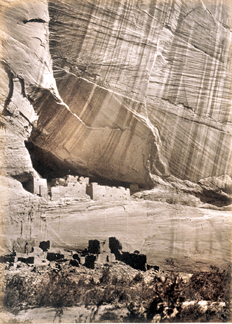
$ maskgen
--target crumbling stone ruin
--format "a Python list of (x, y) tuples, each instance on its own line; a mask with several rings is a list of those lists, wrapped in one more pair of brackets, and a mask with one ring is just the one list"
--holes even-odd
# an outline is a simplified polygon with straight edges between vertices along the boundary
[(112, 187), (99, 185), (99, 184), (94, 182), (87, 185), (86, 189), (86, 193), (90, 196), (91, 199), (96, 200), (108, 199), (108, 200), (113, 198), (116, 200), (120, 200), (122, 199), (126, 200), (130, 198), (130, 190), (126, 188), (122, 187)]
[(134, 194), (136, 192), (140, 190), (137, 184), (131, 184), (129, 188), (110, 186), (100, 185), (94, 181), (90, 183), (88, 177), (83, 177), (68, 175), (62, 178), (57, 178), (49, 180), (41, 178), (39, 175), (33, 177), (29, 180), (23, 184), (25, 189), (30, 192), (40, 196), (46, 199), (50, 198), (51, 200), (55, 201), (64, 198), (85, 198), (95, 200), (126, 200), (130, 199), (130, 195)]
[(48, 193), (48, 188), (47, 179), (45, 179), (41, 178), (38, 174), (38, 176), (35, 176), (28, 180), (27, 182), (23, 183), (24, 188), (28, 191), (46, 199), (47, 199)]
[(40, 248), (45, 252), (49, 250), (50, 246), (50, 241), (49, 240), (47, 241), (41, 241), (39, 245), (39, 249)]
[(27, 254), (33, 252), (34, 248), (34, 247), (36, 244), (35, 240), (31, 238), (26, 239), (21, 237), (20, 237), (13, 241), (13, 250), (14, 252), (23, 253)]
[(49, 183), (51, 195), (51, 200), (56, 200), (62, 198), (69, 197), (90, 198), (94, 200), (108, 200), (112, 199), (119, 200), (125, 200), (130, 199), (130, 190), (126, 188), (122, 187), (113, 187), (101, 185), (95, 182), (89, 183), (89, 177), (81, 177), (69, 175), (68, 177), (54, 179)]
[(86, 187), (89, 183), (89, 178), (80, 177), (80, 179), (78, 176), (68, 175), (67, 177), (61, 178), (52, 179), (49, 183), (48, 186), (49, 184), (50, 195), (52, 200), (57, 200), (61, 198), (89, 198), (86, 194)]
[(89, 243), (88, 251), (91, 253), (91, 251), (95, 252), (97, 254), (96, 263), (100, 263), (115, 262), (115, 256), (111, 251), (109, 243), (109, 239), (108, 239), (101, 242), (97, 240), (90, 240)]
[(140, 270), (145, 271), (147, 267), (147, 259), (146, 255), (142, 254), (140, 254), (138, 250), (133, 253), (126, 252), (122, 251), (122, 246), (118, 240), (114, 237), (110, 237), (109, 240), (109, 247), (111, 251), (115, 256), (116, 260), (122, 261), (123, 262), (138, 270)]
[[(147, 256), (138, 252), (130, 253), (126, 251), (122, 251), (122, 245), (115, 237), (111, 237), (106, 240), (89, 240), (88, 247), (81, 251), (68, 251), (55, 249), (51, 248), (51, 244), (49, 240), (47, 241), (36, 242), (36, 240), (19, 238), (15, 241), (12, 253), (0, 257), (0, 263), (18, 264), (20, 262), (33, 265), (33, 264), (42, 266), (46, 265), (50, 262), (64, 262), (69, 261), (70, 265), (78, 267), (81, 265), (91, 269), (94, 269), (96, 265), (111, 263), (114, 263), (120, 261), (138, 270), (145, 271), (154, 266), (147, 265)], [(158, 267), (153, 267), (157, 270), (158, 270)]]

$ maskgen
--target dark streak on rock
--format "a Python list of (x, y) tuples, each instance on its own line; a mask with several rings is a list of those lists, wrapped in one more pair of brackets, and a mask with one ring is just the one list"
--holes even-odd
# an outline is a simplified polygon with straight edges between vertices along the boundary
[(45, 23), (46, 23), (46, 21), (40, 18), (36, 18), (28, 20), (23, 20), (24, 25), (25, 24), (30, 22)]
[(13, 93), (13, 74), (10, 70), (8, 66), (5, 62), (1, 62), (8, 76), (9, 80), (9, 92), (4, 104), (4, 110), (3, 114), (6, 114), (6, 111), (9, 104), (11, 100)]

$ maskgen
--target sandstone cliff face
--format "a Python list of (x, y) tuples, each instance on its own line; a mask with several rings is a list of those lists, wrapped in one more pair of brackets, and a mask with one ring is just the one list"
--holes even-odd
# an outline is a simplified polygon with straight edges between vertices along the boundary
[(59, 0), (27, 2), (14, 0), (7, 4), (3, 2), (2, 19), (3, 23), (1, 59), (1, 88), (2, 130), (1, 143), (3, 160), (1, 164), (4, 173), (24, 181), (33, 170), (30, 160), (24, 145), (32, 130), (30, 141), (41, 149), (52, 154), (56, 159), (78, 173), (103, 177), (108, 179), (136, 183), (144, 187), (152, 186), (151, 174), (165, 175), (172, 174), (183, 179), (194, 181), (207, 177), (231, 173), (231, 39), (230, 4), (224, 0), (219, 4), (214, 1), (120, 1), (69, 1)]
[(205, 177), (231, 174), (231, 28), (229, 3), (224, 2), (182, 1), (90, 1), (58, 1), (49, 1), (50, 29), (50, 49), (53, 60), (53, 68), (59, 92), (64, 102), (69, 106), (70, 112), (59, 106), (49, 97), (44, 95), (40, 97), (36, 108), (40, 117), (38, 129), (32, 134), (32, 141), (37, 145), (52, 152), (61, 159), (69, 161), (77, 170), (83, 168), (88, 171), (110, 178), (147, 185), (149, 181), (149, 173), (162, 174), (172, 174), (178, 177), (195, 181)]
[(1, 126), (0, 144), (1, 166), (1, 175), (13, 176), (23, 182), (32, 176), (35, 172), (33, 169), (30, 156), (24, 144), (30, 135), (33, 126), (38, 118), (36, 115), (29, 95), (31, 86), (40, 89), (49, 89), (54, 95), (58, 94), (52, 72), (52, 63), (49, 51), (48, 37), (48, 24), (49, 18), (47, 5), (46, 1), (15, 1), (9, 2), (1, 1), (1, 23), (2, 31), (0, 36), (1, 42), (0, 54), (1, 58), (0, 75), (0, 82), (1, 92), (0, 96)]

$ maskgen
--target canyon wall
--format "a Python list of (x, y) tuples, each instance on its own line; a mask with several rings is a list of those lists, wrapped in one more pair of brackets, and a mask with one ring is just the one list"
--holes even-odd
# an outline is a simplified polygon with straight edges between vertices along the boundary
[(1, 43), (0, 54), (1, 58), (0, 73), (0, 86), (1, 90), (0, 97), (0, 121), (1, 125), (0, 146), (1, 163), (0, 167), (1, 175), (6, 176), (11, 176), (23, 182), (25, 182), (35, 174), (31, 161), (30, 156), (23, 142), (29, 138), (32, 129), (36, 122), (38, 117), (35, 113), (29, 94), (31, 86), (41, 89), (49, 89), (50, 92), (58, 95), (55, 82), (52, 71), (52, 61), (49, 51), (48, 24), (49, 18), (46, 1), (32, 1), (30, 2), (26, 1), (13, 1), (9, 2), (1, 1), (1, 24), (2, 30), (0, 36)]
[[(77, 1), (52, 0), (48, 1), (15, 1), (7, 3), (2, 2), (2, 17), (1, 84), (1, 121), (2, 173), (16, 177), (23, 182), (33, 170), (30, 159), (23, 142), (28, 139), (37, 148), (49, 154), (68, 168), (79, 174), (138, 184), (143, 187), (152, 187), (151, 174), (166, 175), (172, 174), (183, 179), (194, 181), (210, 176), (231, 175), (231, 4), (225, 0), (219, 3), (212, 1), (165, 0)], [(51, 162), (46, 161), (46, 167), (52, 169)]]
[(53, 70), (60, 96), (69, 107), (70, 113), (63, 107), (57, 106), (50, 94), (40, 96), (35, 106), (40, 117), (38, 127), (32, 134), (31, 140), (40, 147), (52, 152), (60, 159), (68, 161), (78, 170), (83, 169), (88, 174), (92, 173), (112, 179), (148, 185), (150, 173), (162, 175), (172, 174), (183, 179), (195, 181), (205, 177), (226, 174), (231, 175), (231, 27), (229, 2), (199, 1), (131, 1), (73, 1), (51, 0), (49, 4), (50, 25), (50, 50), (53, 61)]

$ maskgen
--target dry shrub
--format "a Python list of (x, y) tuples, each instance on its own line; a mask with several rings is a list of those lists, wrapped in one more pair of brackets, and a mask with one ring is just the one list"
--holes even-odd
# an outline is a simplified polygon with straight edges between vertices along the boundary
[[(6, 284), (5, 291), (4, 305), (9, 309), (33, 307), (48, 306), (61, 308), (68, 306), (85, 305), (86, 307), (92, 305), (98, 306), (109, 304), (113, 304), (117, 307), (125, 307), (129, 310), (130, 314), (128, 321), (136, 322), (149, 321), (158, 313), (164, 320), (166, 311), (171, 314), (176, 307), (178, 314), (169, 321), (198, 321), (213, 318), (223, 321), (228, 319), (229, 299), (230, 276), (227, 272), (212, 268), (210, 272), (203, 273), (199, 272), (194, 274), (186, 284), (176, 273), (170, 273), (165, 275), (154, 274), (153, 280), (148, 283), (143, 279), (147, 274), (138, 272), (133, 278), (128, 275), (123, 276), (122, 273), (116, 271), (117, 264), (114, 268), (105, 267), (100, 270), (97, 269), (89, 271), (88, 274), (82, 273), (74, 273), (72, 267), (66, 268), (61, 268), (57, 271), (51, 268), (41, 273), (37, 272), (30, 272), (7, 275), (5, 279)], [(215, 311), (209, 310), (203, 315), (197, 306), (191, 306), (182, 310), (182, 302), (189, 300), (226, 301), (228, 308), (214, 315)], [(100, 277), (100, 281), (95, 279)]]

